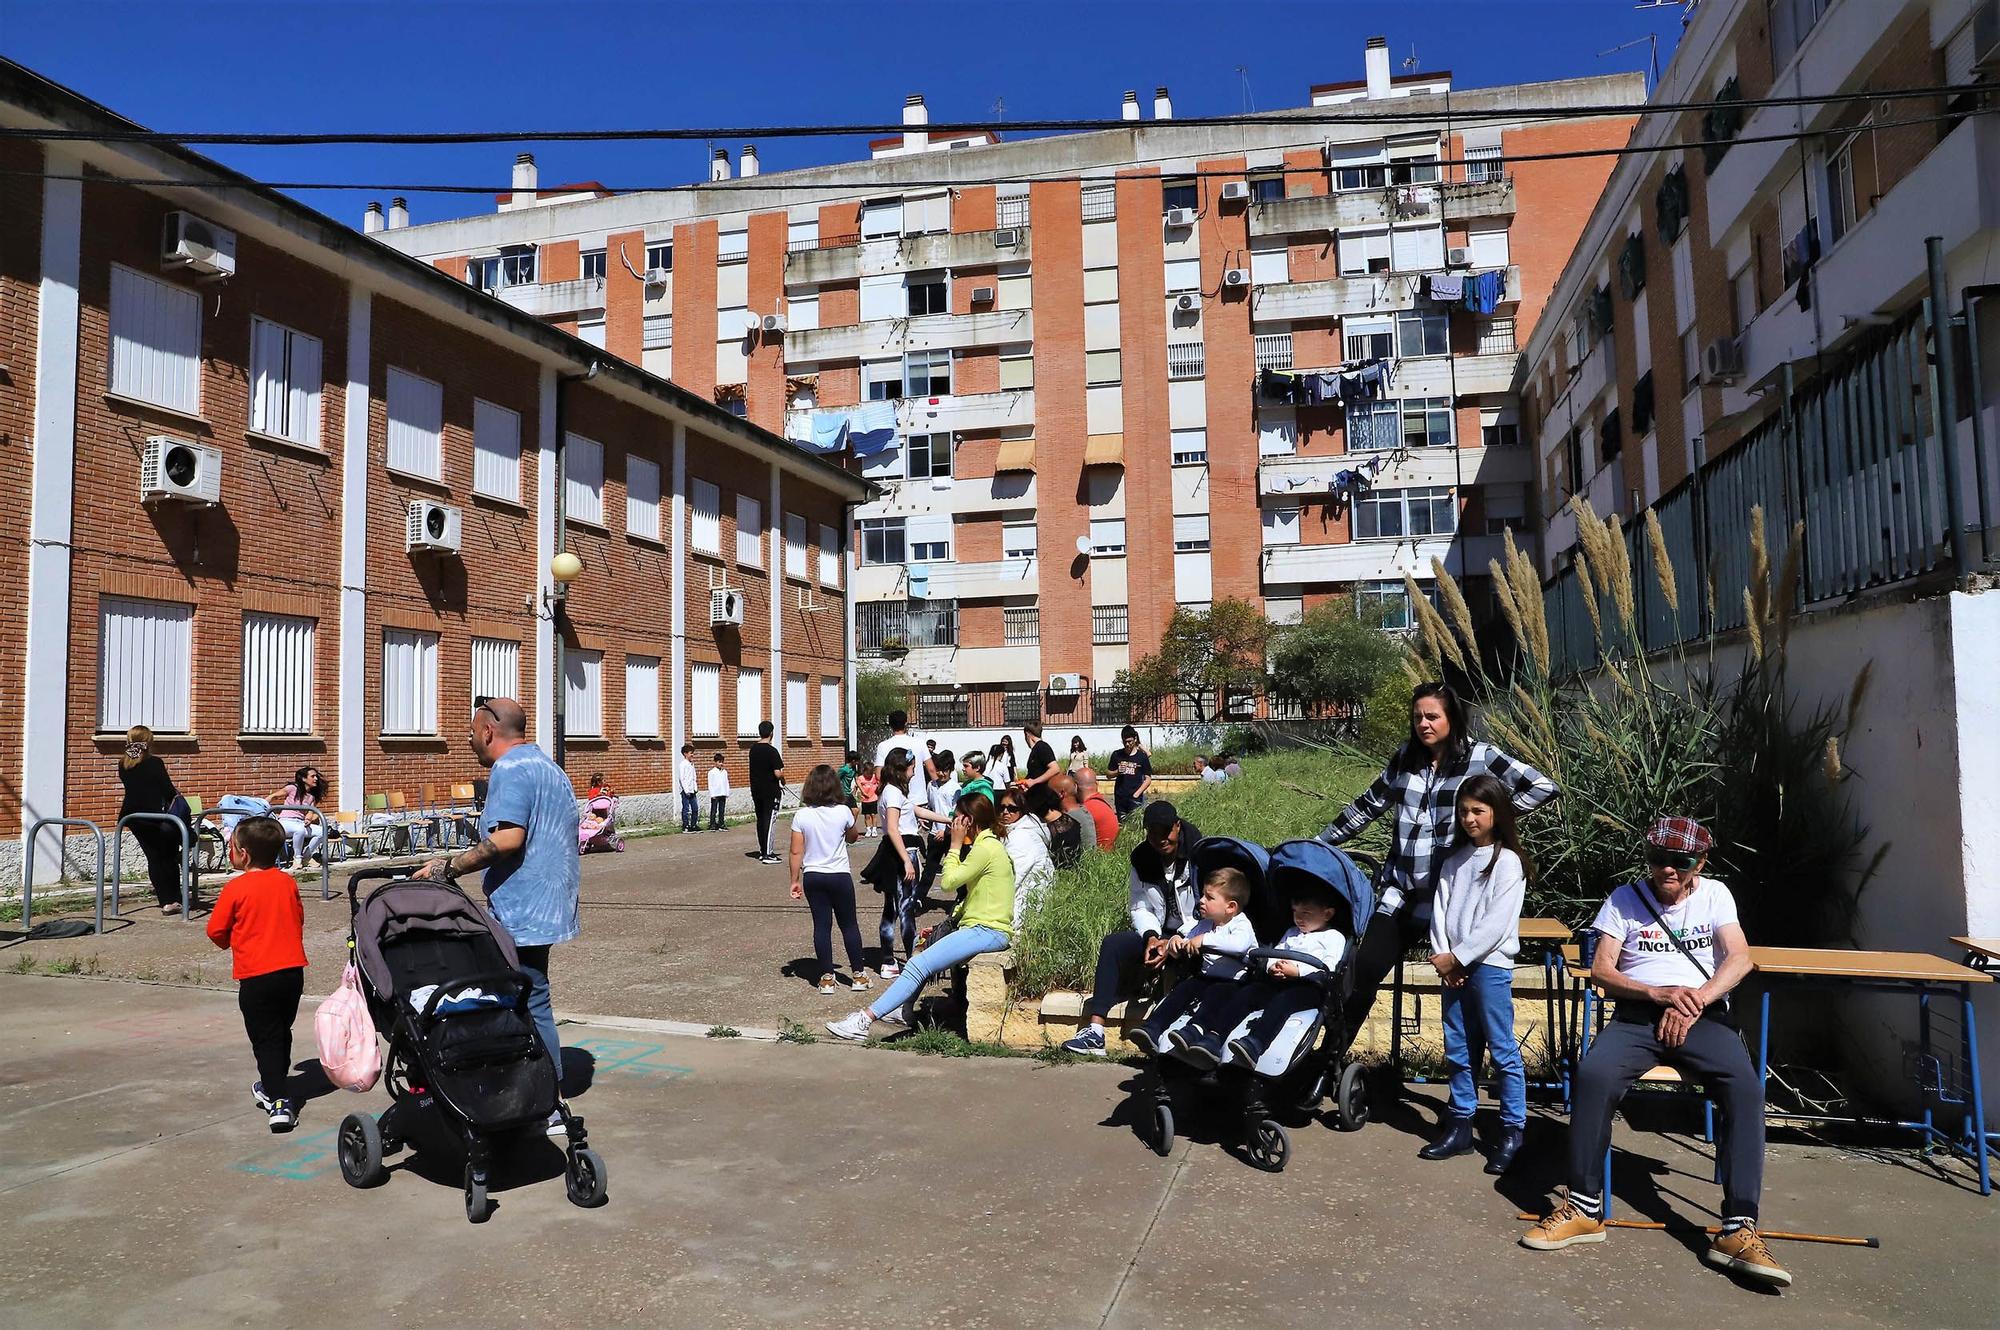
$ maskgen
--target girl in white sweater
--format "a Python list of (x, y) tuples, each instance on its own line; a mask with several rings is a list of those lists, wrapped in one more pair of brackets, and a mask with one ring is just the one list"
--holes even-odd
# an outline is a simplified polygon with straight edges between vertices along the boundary
[(1443, 983), (1442, 1014), (1446, 1060), (1450, 1068), (1449, 1107), (1436, 1140), (1419, 1152), (1423, 1159), (1443, 1159), (1474, 1149), (1472, 1122), (1478, 1103), (1477, 1073), (1484, 1055), (1489, 1053), (1499, 1081), (1501, 1131), (1493, 1143), (1486, 1173), (1504, 1174), (1520, 1148), (1525, 1124), (1525, 1071), (1514, 1031), (1512, 979), (1527, 872), (1515, 827), (1515, 811), (1509, 791), (1498, 779), (1483, 773), (1465, 779), (1456, 793), (1460, 842), (1440, 866), (1431, 924), (1432, 963)]

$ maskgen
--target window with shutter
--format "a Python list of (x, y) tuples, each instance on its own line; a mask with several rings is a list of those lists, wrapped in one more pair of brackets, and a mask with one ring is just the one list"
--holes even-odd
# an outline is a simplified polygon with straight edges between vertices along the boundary
[(387, 417), (386, 464), (391, 469), (433, 480), (441, 480), (442, 385), (391, 366), (386, 374), (386, 407)]
[(604, 522), (603, 499), (604, 464), (602, 443), (569, 432), (566, 436), (564, 465), (565, 473), (564, 496), (566, 520), (602, 526)]
[(320, 447), (321, 345), (320, 340), (263, 318), (253, 318), (251, 336), (251, 430), (314, 448)]
[(721, 552), (720, 529), (720, 490), (715, 484), (697, 479), (691, 482), (689, 507), (690, 545), (695, 552), (717, 555)]
[(106, 596), (100, 599), (98, 731), (109, 733), (144, 725), (164, 734), (189, 732), (193, 605), (180, 603)]
[(738, 563), (752, 567), (763, 567), (763, 521), (761, 501), (746, 495), (738, 495), (736, 499), (736, 558)]
[(625, 734), (627, 738), (657, 738), (660, 734), (659, 657), (627, 654), (625, 661)]
[(822, 585), (837, 588), (840, 584), (841, 561), (839, 532), (834, 526), (820, 525), (819, 530), (818, 577)]
[(387, 735), (433, 736), (437, 734), (438, 662), (438, 634), (431, 632), (389, 628), (383, 633), (382, 732)]
[(565, 728), (569, 736), (583, 738), (603, 737), (602, 682), (603, 652), (596, 650), (573, 648), (564, 653), (565, 694)]
[(736, 690), (737, 730), (739, 735), (754, 736), (763, 717), (762, 671), (754, 669), (738, 669)]
[(837, 739), (843, 735), (842, 718), (841, 683), (838, 678), (822, 677), (820, 684), (820, 734), (822, 738)]
[(1678, 167), (1667, 172), (1655, 193), (1656, 230), (1662, 244), (1671, 245), (1680, 236), (1688, 216), (1688, 188), (1684, 170)]
[(308, 617), (253, 612), (244, 614), (241, 730), (247, 734), (310, 734), (312, 729), (312, 691), (314, 672), (315, 621)]
[(626, 529), (629, 534), (651, 541), (657, 541), (661, 539), (660, 469), (657, 463), (635, 456), (628, 456), (626, 464), (627, 499), (626, 504)]
[(519, 677), (520, 645), (516, 640), (476, 636), (471, 639), (471, 695), (475, 700), (493, 697), (520, 698)]
[(1646, 267), (1643, 236), (1635, 231), (1630, 235), (1619, 253), (1617, 264), (1621, 292), (1627, 300), (1634, 300), (1646, 285)]
[(520, 501), (520, 417), (518, 413), (482, 399), (474, 399), (474, 462), (473, 485), (474, 493), (511, 502)]
[(110, 392), (192, 415), (200, 411), (201, 298), (197, 293), (114, 263), (110, 275)]
[(698, 737), (717, 737), (720, 733), (720, 665), (696, 663), (690, 669), (690, 692), (691, 732)]
[(804, 739), (808, 734), (808, 679), (805, 675), (787, 674), (785, 682), (784, 732), (787, 738)]
[(784, 516), (784, 570), (787, 577), (804, 579), (808, 576), (807, 555), (807, 538), (808, 524), (803, 516), (789, 513)]

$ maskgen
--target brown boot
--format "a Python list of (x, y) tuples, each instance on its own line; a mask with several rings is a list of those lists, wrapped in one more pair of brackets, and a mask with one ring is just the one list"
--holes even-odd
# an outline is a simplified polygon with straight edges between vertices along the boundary
[(1710, 1264), (1748, 1278), (1782, 1287), (1790, 1286), (1792, 1279), (1789, 1273), (1777, 1264), (1760, 1234), (1751, 1226), (1745, 1225), (1734, 1230), (1714, 1235), (1704, 1257)]

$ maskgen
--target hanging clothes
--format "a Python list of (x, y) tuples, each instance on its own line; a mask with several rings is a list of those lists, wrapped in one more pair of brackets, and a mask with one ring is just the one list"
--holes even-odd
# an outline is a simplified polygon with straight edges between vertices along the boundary
[(1275, 403), (1292, 403), (1295, 399), (1295, 381), (1293, 377), (1272, 369), (1260, 370), (1258, 389), (1265, 401)]
[(887, 400), (868, 403), (855, 409), (848, 418), (848, 439), (857, 457), (871, 456), (883, 452), (894, 445), (896, 438), (895, 405)]
[(831, 410), (813, 413), (810, 423), (810, 440), (801, 440), (801, 445), (815, 452), (826, 453), (837, 452), (847, 445), (850, 419), (847, 411)]
[(1463, 303), (1472, 312), (1483, 314), (1492, 314), (1504, 296), (1505, 274), (1498, 269), (1475, 274), (1465, 279)]
[(1434, 302), (1457, 303), (1463, 298), (1465, 281), (1462, 275), (1438, 273), (1428, 276), (1428, 295)]

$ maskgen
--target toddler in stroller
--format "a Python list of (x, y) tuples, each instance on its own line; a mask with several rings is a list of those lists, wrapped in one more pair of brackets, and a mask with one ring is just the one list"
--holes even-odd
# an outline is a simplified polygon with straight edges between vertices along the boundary
[[(1154, 1059), (1145, 1082), (1152, 1104), (1152, 1144), (1164, 1156), (1174, 1141), (1174, 1093), (1177, 1081), (1231, 1089), (1240, 1097), (1246, 1156), (1254, 1166), (1279, 1172), (1289, 1157), (1290, 1137), (1282, 1118), (1310, 1115), (1332, 1088), (1339, 1125), (1351, 1131), (1366, 1122), (1367, 1109), (1360, 1065), (1343, 1062), (1352, 1035), (1341, 1016), (1341, 1004), (1351, 983), (1353, 939), (1357, 921), (1366, 919), (1374, 901), (1368, 875), (1347, 856), (1316, 841), (1290, 841), (1270, 855), (1242, 841), (1217, 836), (1201, 843), (1197, 862), (1213, 855), (1231, 860), (1253, 879), (1253, 916), (1261, 946), (1246, 954), (1247, 971), (1238, 983), (1211, 986), (1191, 1011), (1173, 1013), (1159, 1035), (1160, 1046), (1173, 1051)], [(1289, 930), (1279, 921), (1289, 912)]]
[[(487, 1183), (495, 1136), (530, 1133), (538, 1141), (552, 1112), (561, 1113), (567, 1140), (565, 1175), (569, 1200), (582, 1207), (603, 1203), (608, 1179), (601, 1156), (588, 1147), (583, 1118), (571, 1114), (559, 1096), (555, 1061), (539, 1037), (527, 1010), (528, 978), (521, 973), (514, 940), (485, 909), (450, 882), (404, 878), (396, 868), (358, 871), (350, 880), (350, 946), (374, 1023), (389, 1041), (384, 1077), (393, 1104), (378, 1118), (365, 1112), (346, 1115), (337, 1134), (337, 1154), (343, 1178), (357, 1188), (375, 1185), (384, 1179), (383, 1157), (401, 1150), (429, 1119), (443, 1122), (465, 1152), (464, 1193), (467, 1219), (478, 1224), (488, 1217)], [(357, 895), (360, 883), (387, 880), (363, 900)]]
[(578, 826), (580, 854), (600, 850), (623, 852), (625, 846), (616, 829), (617, 798), (609, 791), (602, 773), (595, 773), (586, 794)]

